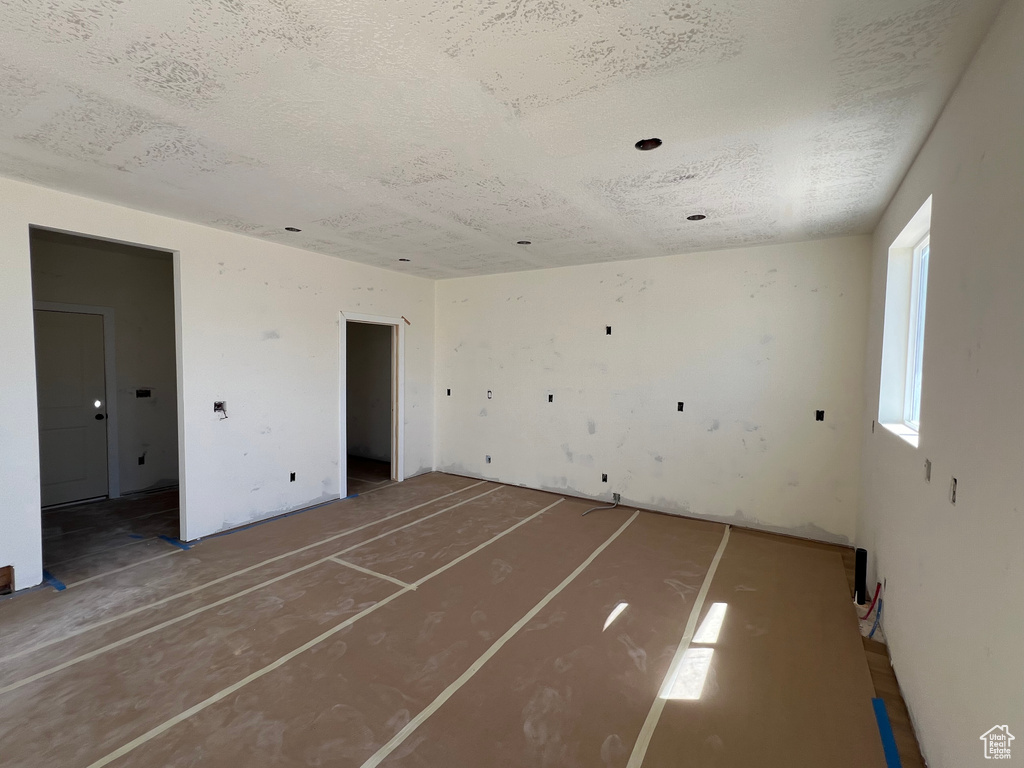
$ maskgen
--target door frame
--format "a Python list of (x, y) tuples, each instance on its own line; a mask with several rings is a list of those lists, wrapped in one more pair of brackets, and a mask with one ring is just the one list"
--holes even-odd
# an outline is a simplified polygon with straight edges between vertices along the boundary
[(404, 454), (405, 430), (404, 425), (405, 391), (405, 322), (403, 318), (342, 311), (340, 319), (340, 424), (339, 461), (341, 497), (348, 496), (347, 477), (347, 322), (355, 322), (388, 326), (392, 326), (392, 450), (391, 469), (393, 481), (400, 482), (405, 479)]
[(103, 317), (104, 364), (106, 411), (107, 477), (108, 498), (120, 498), (119, 456), (118, 433), (115, 339), (115, 309), (109, 307), (42, 301), (33, 301), (33, 310), (80, 314), (99, 315)]

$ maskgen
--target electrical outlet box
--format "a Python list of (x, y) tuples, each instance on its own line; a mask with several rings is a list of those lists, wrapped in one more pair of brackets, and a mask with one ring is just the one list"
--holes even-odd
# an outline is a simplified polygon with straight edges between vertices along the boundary
[(226, 401), (214, 401), (214, 413), (226, 413)]
[(451, 390), (449, 387), (447, 390), (447, 396), (451, 397)]
[(491, 457), (490, 455), (486, 455), (485, 458), (485, 463), (487, 464), (491, 464)]
[(815, 420), (819, 422), (823, 422), (825, 417), (825, 410), (816, 410), (815, 415)]
[(291, 472), (290, 475), (290, 482), (294, 482), (296, 479), (296, 474), (295, 472)]
[(613, 500), (613, 502), (617, 504), (621, 501), (621, 497), (619, 493), (614, 493), (612, 494)]
[(925, 475), (925, 481), (930, 483), (931, 477), (932, 467), (932, 463), (930, 459), (925, 459), (924, 465)]
[(492, 392), (493, 391), (489, 390), (487, 392), (487, 399), (492, 399)]
[(138, 465), (144, 465), (145, 463), (145, 453), (138, 457)]
[(548, 397), (548, 402), (551, 403), (553, 402), (553, 394), (549, 394)]
[(603, 473), (602, 476), (602, 481), (603, 483), (607, 483), (608, 481), (608, 475)]
[(684, 403), (680, 401), (680, 402), (677, 403), (677, 411), (679, 412), (683, 412), (684, 410)]
[(149, 398), (152, 396), (151, 389), (148, 388), (136, 389), (136, 398)]
[(606, 326), (606, 335), (611, 335), (612, 331), (612, 327), (609, 325), (610, 326)]
[(958, 479), (954, 477), (951, 480), (949, 499), (951, 504), (955, 505), (957, 501)]

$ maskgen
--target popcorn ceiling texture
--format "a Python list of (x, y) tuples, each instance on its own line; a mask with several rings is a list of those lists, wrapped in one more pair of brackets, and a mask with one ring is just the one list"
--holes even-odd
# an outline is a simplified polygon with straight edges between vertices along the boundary
[[(10, 0), (0, 35), (0, 174), (385, 268), (438, 278), (590, 263), (871, 231), (1000, 5), (1002, 0), (746, 0), (602, 0), (413, 0), (406, 2), (304, 0)], [(636, 153), (631, 144), (654, 135), (666, 141), (655, 153)], [(700, 225), (684, 220), (695, 211), (709, 215)]]

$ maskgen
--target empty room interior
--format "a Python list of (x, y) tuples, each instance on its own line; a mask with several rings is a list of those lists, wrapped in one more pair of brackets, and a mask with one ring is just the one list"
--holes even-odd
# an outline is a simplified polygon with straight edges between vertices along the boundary
[(1024, 534), (1024, 0), (507, 0), (338, 3), (315, 0), (11, 0), (0, 10), (0, 393), (0, 766), (35, 768), (293, 766), (444, 768), (965, 768), (1024, 755)]

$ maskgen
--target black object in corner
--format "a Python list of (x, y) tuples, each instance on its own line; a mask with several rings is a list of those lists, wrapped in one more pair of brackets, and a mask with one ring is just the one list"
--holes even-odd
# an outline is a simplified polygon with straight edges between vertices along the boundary
[(857, 548), (855, 555), (855, 598), (858, 605), (864, 605), (867, 601), (866, 590), (867, 549)]

